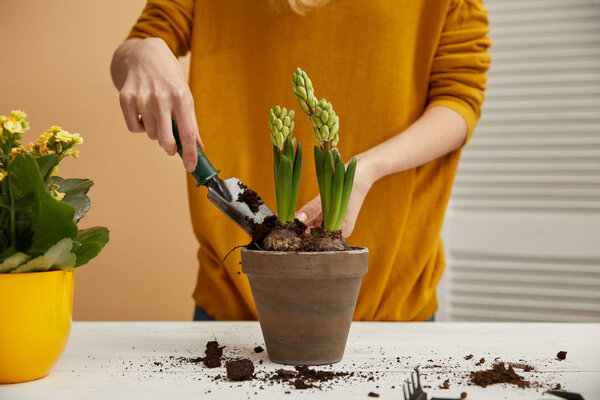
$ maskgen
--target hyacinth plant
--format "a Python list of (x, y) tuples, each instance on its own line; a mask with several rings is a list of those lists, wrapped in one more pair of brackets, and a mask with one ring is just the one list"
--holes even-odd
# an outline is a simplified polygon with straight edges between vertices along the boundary
[(318, 143), (314, 148), (314, 158), (322, 209), (324, 230), (334, 232), (342, 229), (348, 206), (352, 189), (357, 162), (355, 158), (351, 160), (346, 168), (339, 152), (336, 147), (339, 141), (339, 118), (330, 103), (324, 99), (317, 101), (311, 80), (303, 70), (297, 68), (292, 77), (292, 86), (294, 94), (303, 112), (311, 119), (314, 137)]
[(302, 166), (302, 148), (299, 142), (295, 151), (296, 139), (292, 137), (294, 126), (294, 120), (295, 112), (279, 106), (274, 106), (269, 113), (269, 123), (271, 140), (273, 144), (274, 164), (274, 174), (276, 194), (277, 212), (278, 220), (282, 224), (293, 222), (297, 203), (299, 186)]
[(79, 151), (74, 147), (84, 142), (80, 135), (70, 133), (57, 126), (52, 127), (41, 135), (36, 142), (22, 146), (20, 142), (25, 132), (30, 128), (23, 111), (13, 111), (10, 116), (0, 116), (0, 273), (19, 273), (58, 270), (70, 271), (86, 263), (97, 255), (108, 241), (109, 233), (104, 226), (78, 230), (77, 223), (90, 209), (90, 200), (86, 194), (94, 183), (90, 179), (64, 179), (56, 175), (59, 162), (69, 156), (78, 157)]

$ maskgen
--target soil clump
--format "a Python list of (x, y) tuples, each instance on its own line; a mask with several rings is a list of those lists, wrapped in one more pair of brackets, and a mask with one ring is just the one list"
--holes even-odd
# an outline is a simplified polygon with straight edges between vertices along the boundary
[(202, 360), (205, 366), (209, 368), (216, 368), (221, 366), (221, 358), (223, 354), (223, 348), (226, 346), (219, 346), (218, 341), (210, 341), (206, 343), (206, 347), (205, 356)]
[(494, 363), (491, 369), (471, 372), (470, 381), (474, 384), (485, 388), (489, 385), (501, 383), (507, 383), (516, 385), (521, 388), (529, 388), (532, 384), (516, 373), (510, 363), (507, 369), (505, 362)]
[(233, 381), (245, 381), (253, 379), (254, 369), (254, 365), (252, 361), (246, 358), (242, 359), (234, 360), (227, 361), (225, 365), (227, 374), (227, 378)]
[(250, 189), (245, 185), (241, 182), (239, 182), (238, 185), (242, 190), (238, 195), (237, 202), (245, 203), (253, 214), (256, 214), (259, 210), (260, 205), (264, 204), (262, 200), (257, 193)]
[(566, 359), (567, 353), (566, 351), (559, 351), (557, 354), (557, 359), (562, 361)]

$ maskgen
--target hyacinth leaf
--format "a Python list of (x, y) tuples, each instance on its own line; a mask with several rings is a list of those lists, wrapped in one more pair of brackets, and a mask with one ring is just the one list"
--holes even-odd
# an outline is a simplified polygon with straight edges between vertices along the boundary
[(302, 158), (303, 156), (302, 151), (302, 147), (300, 143), (298, 143), (294, 160), (293, 168), (291, 194), (291, 199), (288, 220), (294, 220), (297, 203), (300, 181), (302, 166)]
[(324, 155), (322, 151), (319, 146), (314, 146), (314, 154), (315, 166), (318, 184), (319, 189), (319, 193), (324, 193), (323, 180), (323, 171)]
[(109, 240), (109, 231), (104, 227), (94, 227), (91, 228), (80, 230), (75, 240), (79, 245), (74, 251), (76, 258), (76, 262), (75, 267), (78, 267), (87, 263), (92, 259), (97, 256)]
[(282, 154), (280, 160), (277, 180), (278, 182), (279, 196), (279, 200), (277, 207), (278, 220), (282, 223), (289, 222), (289, 208), (291, 199), (292, 169), (292, 165), (290, 161), (286, 156)]
[(330, 209), (325, 222), (327, 230), (335, 231), (335, 224), (337, 220), (340, 210), (340, 205), (341, 201), (344, 182), (344, 176), (345, 170), (343, 162), (337, 162), (335, 166), (335, 170), (333, 178), (332, 192), (331, 197), (331, 204)]
[(333, 150), (334, 161), (334, 165), (338, 165), (336, 164), (341, 163), (343, 164), (343, 162), (340, 154), (339, 151), (335, 150)]
[(357, 162), (356, 158), (353, 158), (348, 165), (345, 175), (344, 179), (344, 183), (340, 205), (340, 212), (335, 223), (335, 230), (341, 230), (345, 219), (352, 190), (355, 173)]
[(293, 145), (290, 139), (286, 139), (284, 145), (284, 149), (283, 153), (290, 161), (294, 159), (294, 154)]
[(327, 151), (324, 156), (323, 167), (323, 190), (321, 193), (322, 210), (324, 218), (329, 214), (331, 207), (331, 196), (333, 181), (333, 170), (331, 152)]

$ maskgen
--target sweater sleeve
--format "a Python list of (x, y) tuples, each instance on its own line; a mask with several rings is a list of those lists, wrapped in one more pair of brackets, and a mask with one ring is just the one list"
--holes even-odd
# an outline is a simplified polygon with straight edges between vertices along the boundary
[(162, 38), (176, 56), (183, 56), (190, 50), (190, 46), (194, 4), (194, 0), (148, 0), (143, 12), (130, 32), (127, 38), (144, 38), (155, 37)]
[(486, 72), (492, 59), (486, 49), (491, 45), (491, 41), (487, 34), (489, 32), (487, 12), (483, 6), (483, 0), (451, 0), (444, 25), (434, 57), (430, 76), (427, 108), (434, 106), (445, 106), (454, 110), (463, 116), (468, 126), (467, 141), (471, 138), (474, 129), (481, 112), (481, 106), (483, 102), (486, 78)]

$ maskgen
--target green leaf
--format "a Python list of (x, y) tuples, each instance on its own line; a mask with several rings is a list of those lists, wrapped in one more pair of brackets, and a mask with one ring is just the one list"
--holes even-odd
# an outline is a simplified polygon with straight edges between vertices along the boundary
[(36, 272), (47, 271), (51, 269), (60, 269), (70, 271), (72, 271), (75, 265), (76, 257), (71, 251), (73, 247), (73, 240), (69, 238), (65, 238), (60, 240), (49, 248), (44, 254), (33, 259), (11, 271), (11, 273), (17, 273)]
[(327, 230), (333, 231), (337, 230), (335, 224), (337, 220), (339, 214), (342, 195), (342, 191), (344, 183), (344, 178), (345, 168), (343, 163), (340, 161), (336, 163), (332, 189), (331, 202), (331, 206), (328, 218), (325, 222), (325, 226)]
[(321, 192), (322, 206), (323, 216), (324, 222), (328, 220), (328, 218), (331, 208), (331, 197), (333, 181), (333, 170), (331, 152), (327, 151), (324, 158), (323, 175), (323, 191)]
[(16, 243), (15, 245), (16, 251), (27, 251), (31, 246), (33, 239), (34, 232), (32, 228), (31, 215), (27, 215), (18, 211), (16, 214), (15, 223)]
[(28, 260), (31, 257), (21, 252), (17, 252), (10, 256), (5, 259), (0, 265), (0, 273), (7, 273), (12, 271)]
[(281, 155), (278, 174), (278, 183), (280, 195), (280, 203), (278, 203), (278, 208), (277, 212), (279, 221), (282, 223), (288, 222), (289, 214), (289, 207), (291, 198), (292, 180), (292, 168), (291, 161), (285, 155)]
[(59, 186), (59, 192), (66, 193), (62, 201), (71, 205), (75, 209), (74, 221), (77, 222), (84, 217), (89, 210), (91, 205), (90, 198), (86, 195), (95, 182), (88, 179), (65, 179), (59, 176), (50, 177), (50, 182)]
[(78, 231), (77, 226), (73, 220), (74, 214), (74, 208), (69, 204), (54, 199), (47, 191), (47, 187), (42, 178), (38, 165), (32, 157), (20, 155), (13, 161), (12, 168), (14, 186), (18, 186), (21, 193), (34, 192), (34, 199), (31, 208), (31, 227), (34, 233), (32, 244), (27, 253), (34, 254), (42, 254), (63, 238), (75, 238)]
[(317, 178), (319, 190), (320, 195), (324, 191), (323, 186), (323, 168), (324, 156), (322, 151), (319, 146), (314, 146), (314, 155), (315, 167)]
[(288, 220), (294, 220), (297, 203), (300, 181), (301, 174), (302, 168), (302, 159), (303, 155), (302, 151), (302, 147), (300, 143), (298, 143), (294, 160), (293, 171), (292, 175), (291, 198), (289, 209), (289, 213)]
[(87, 229), (81, 230), (75, 240), (81, 245), (74, 250), (77, 258), (75, 268), (85, 264), (98, 255), (109, 239), (109, 232), (107, 228), (103, 227), (95, 227)]
[(335, 224), (335, 230), (339, 230), (342, 229), (351, 195), (357, 162), (356, 158), (353, 158), (350, 162), (346, 170), (343, 189), (339, 215)]
[(284, 149), (283, 154), (287, 157), (290, 162), (294, 159), (294, 152), (293, 145), (290, 139), (288, 139), (290, 138), (286, 139), (284, 145)]
[(57, 154), (46, 154), (35, 159), (36, 163), (37, 162), (40, 173), (44, 182), (47, 183), (54, 168), (59, 164), (60, 158)]

